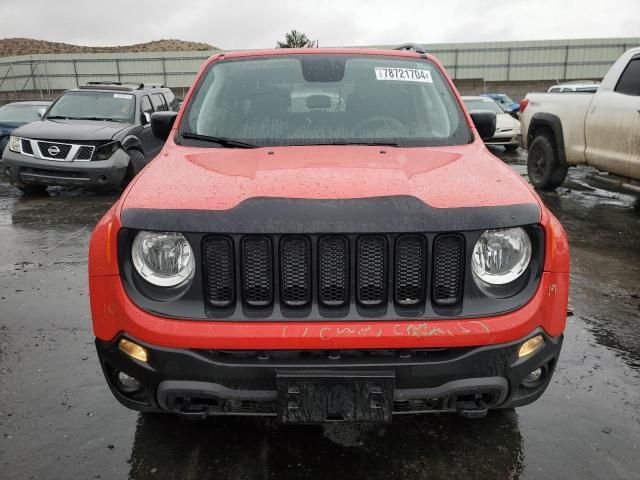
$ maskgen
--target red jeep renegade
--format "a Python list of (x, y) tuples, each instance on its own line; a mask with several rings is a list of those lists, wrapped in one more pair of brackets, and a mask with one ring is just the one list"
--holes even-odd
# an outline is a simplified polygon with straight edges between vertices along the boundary
[(163, 411), (200, 419), (212, 415), (267, 415), (289, 424), (334, 421), (390, 421), (392, 414), (454, 412), (466, 417), (482, 417), (490, 409), (522, 406), (536, 400), (548, 386), (560, 352), (567, 310), (569, 257), (566, 233), (529, 186), (484, 147), (482, 140), (495, 132), (495, 113), (481, 111), (468, 113), (440, 63), (417, 46), (403, 46), (396, 50), (344, 49), (287, 49), (225, 53), (212, 57), (201, 69), (180, 113), (160, 112), (152, 115), (153, 134), (167, 141), (161, 153), (136, 178), (99, 223), (91, 238), (89, 266), (92, 316), (99, 358), (111, 392), (127, 407), (143, 411)]

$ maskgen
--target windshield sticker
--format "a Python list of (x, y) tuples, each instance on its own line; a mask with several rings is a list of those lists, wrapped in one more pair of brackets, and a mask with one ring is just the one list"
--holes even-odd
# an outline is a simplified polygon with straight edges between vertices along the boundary
[(428, 83), (433, 83), (430, 71), (425, 69), (404, 68), (388, 67), (375, 67), (376, 80), (406, 81)]
[(117, 93), (113, 94), (113, 98), (127, 99), (131, 99), (133, 96), (128, 94), (124, 94)]

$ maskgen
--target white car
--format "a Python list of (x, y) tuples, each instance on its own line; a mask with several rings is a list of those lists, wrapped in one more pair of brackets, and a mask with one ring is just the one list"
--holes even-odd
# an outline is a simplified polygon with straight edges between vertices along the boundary
[(485, 140), (485, 145), (500, 146), (504, 146), (507, 151), (514, 151), (519, 147), (521, 132), (520, 122), (504, 111), (502, 107), (491, 98), (480, 96), (463, 96), (462, 99), (469, 111), (491, 111), (496, 113), (496, 127), (495, 134), (490, 138)]

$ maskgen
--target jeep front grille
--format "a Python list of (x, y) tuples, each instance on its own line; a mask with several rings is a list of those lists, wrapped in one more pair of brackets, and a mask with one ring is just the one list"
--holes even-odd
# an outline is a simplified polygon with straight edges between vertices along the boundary
[(456, 304), (461, 300), (463, 283), (464, 253), (464, 239), (461, 235), (453, 234), (436, 236), (434, 243), (434, 260), (433, 291), (434, 303), (445, 306)]
[(346, 238), (341, 236), (325, 236), (319, 239), (319, 300), (323, 305), (336, 307), (344, 305), (349, 300), (349, 261), (348, 242)]
[(291, 315), (308, 316), (311, 308), (320, 308), (319, 315), (332, 317), (331, 310), (340, 316), (353, 304), (361, 313), (371, 311), (374, 316), (391, 303), (408, 312), (423, 307), (428, 300), (439, 307), (454, 307), (462, 302), (465, 259), (465, 244), (463, 235), (439, 235), (430, 242), (426, 236), (418, 234), (396, 235), (379, 234), (375, 235), (257, 235), (239, 236), (209, 235), (203, 239), (204, 289), (206, 302), (212, 310), (229, 308), (239, 302), (247, 312), (256, 308), (257, 315), (263, 308), (278, 306), (283, 310), (289, 309)]

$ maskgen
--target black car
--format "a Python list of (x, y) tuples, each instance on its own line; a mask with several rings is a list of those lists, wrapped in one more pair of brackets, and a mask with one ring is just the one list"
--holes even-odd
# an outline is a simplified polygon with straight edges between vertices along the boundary
[(0, 109), (0, 159), (5, 147), (9, 140), (9, 136), (14, 129), (28, 123), (39, 120), (49, 107), (52, 102), (46, 101), (24, 101), (5, 104)]
[(160, 86), (140, 84), (131, 85), (116, 83), (91, 83), (84, 86), (66, 91), (54, 102), (40, 120), (18, 128), (12, 132), (3, 156), (2, 171), (11, 183), (26, 193), (44, 192), (48, 186), (57, 185), (87, 187), (105, 191), (125, 185), (162, 149), (162, 142), (151, 133), (150, 116), (152, 112), (177, 110), (177, 101), (170, 89)]

